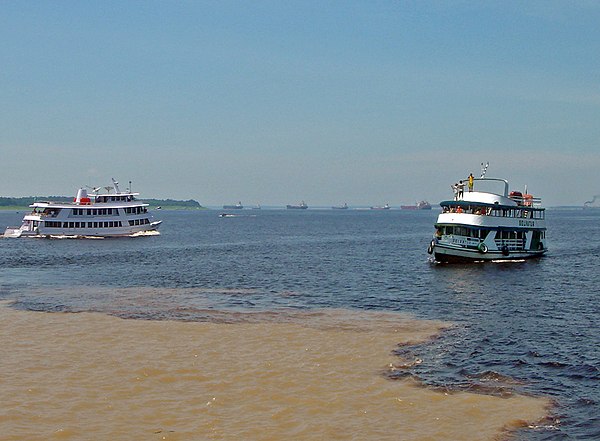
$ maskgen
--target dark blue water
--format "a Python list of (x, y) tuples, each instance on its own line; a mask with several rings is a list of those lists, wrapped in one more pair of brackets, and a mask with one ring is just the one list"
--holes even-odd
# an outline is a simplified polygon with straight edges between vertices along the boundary
[[(160, 237), (96, 240), (0, 239), (0, 298), (17, 300), (15, 307), (49, 311), (101, 311), (125, 317), (160, 319), (203, 320), (207, 309), (251, 311), (286, 307), (299, 308), (332, 307), (402, 311), (420, 317), (452, 321), (455, 325), (434, 342), (401, 350), (424, 361), (410, 372), (432, 387), (478, 391), (505, 396), (518, 392), (551, 397), (555, 402), (551, 418), (538, 427), (523, 430), (516, 435), (523, 440), (600, 439), (600, 297), (599, 292), (600, 212), (550, 210), (547, 214), (550, 254), (537, 261), (459, 265), (437, 265), (429, 262), (426, 249), (432, 235), (436, 212), (310, 210), (306, 211), (245, 210), (234, 218), (218, 218), (218, 211), (190, 212), (156, 212), (163, 221)], [(18, 225), (23, 214), (0, 212), (0, 226)]]

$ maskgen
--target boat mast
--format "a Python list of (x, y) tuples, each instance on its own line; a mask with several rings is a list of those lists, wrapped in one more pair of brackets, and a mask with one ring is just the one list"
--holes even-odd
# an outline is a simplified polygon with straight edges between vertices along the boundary
[(480, 179), (484, 179), (485, 177), (485, 175), (489, 166), (489, 162), (484, 163), (486, 164), (482, 163), (481, 164), (481, 168), (482, 166), (481, 173)]

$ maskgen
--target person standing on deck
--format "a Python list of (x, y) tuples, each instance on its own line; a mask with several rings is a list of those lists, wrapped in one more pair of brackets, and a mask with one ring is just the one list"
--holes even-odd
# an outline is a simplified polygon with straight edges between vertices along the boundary
[(464, 187), (465, 185), (463, 181), (461, 179), (458, 184), (458, 199), (462, 199), (464, 194)]
[(473, 191), (474, 181), (474, 177), (471, 172), (468, 178), (468, 191), (471, 192)]
[(454, 200), (457, 201), (458, 199), (459, 184), (457, 183), (456, 183), (451, 186), (452, 190), (453, 188), (454, 196)]

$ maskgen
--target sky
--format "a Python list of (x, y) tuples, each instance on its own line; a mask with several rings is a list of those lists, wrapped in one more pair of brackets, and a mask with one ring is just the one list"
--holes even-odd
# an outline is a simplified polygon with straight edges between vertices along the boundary
[(450, 185), (471, 173), (479, 175), (481, 162), (489, 162), (488, 177), (506, 178), (517, 191), (526, 186), (548, 206), (579, 205), (600, 192), (600, 2), (583, 0), (475, 1), (354, 1), (350, 0), (210, 1), (26, 1), (0, 1), (0, 196), (73, 195), (80, 186), (106, 186), (113, 177), (149, 198), (195, 199), (207, 207), (235, 203), (271, 205), (295, 204), (304, 199), (309, 206), (408, 204), (423, 199), (435, 203), (452, 196)]

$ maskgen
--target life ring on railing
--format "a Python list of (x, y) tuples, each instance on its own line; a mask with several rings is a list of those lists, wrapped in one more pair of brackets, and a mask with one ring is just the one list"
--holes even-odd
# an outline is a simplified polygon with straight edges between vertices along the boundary
[(509, 249), (507, 245), (503, 245), (505, 246), (502, 246), (501, 251), (504, 256), (508, 256), (510, 252), (509, 253)]
[(428, 254), (432, 254), (433, 252), (434, 247), (435, 243), (435, 242), (436, 241), (432, 240), (429, 245), (427, 251)]
[(483, 254), (484, 254), (488, 252), (488, 248), (486, 244), (482, 242), (477, 246), (478, 251)]

